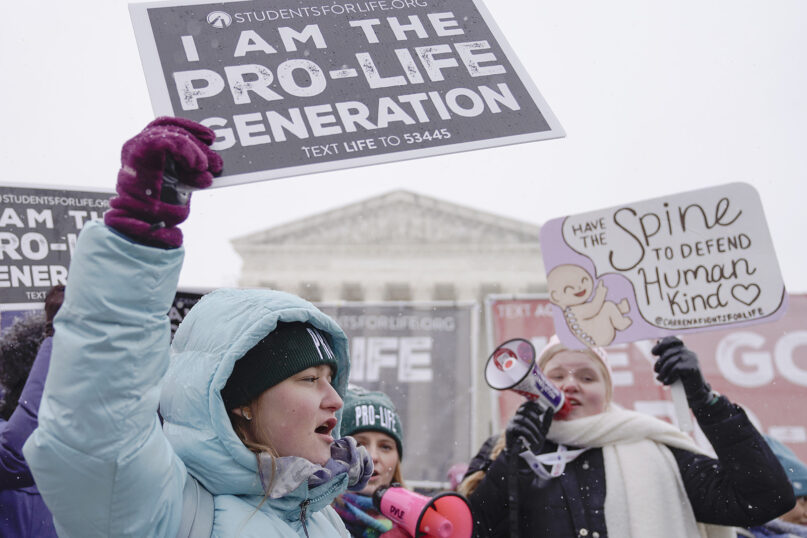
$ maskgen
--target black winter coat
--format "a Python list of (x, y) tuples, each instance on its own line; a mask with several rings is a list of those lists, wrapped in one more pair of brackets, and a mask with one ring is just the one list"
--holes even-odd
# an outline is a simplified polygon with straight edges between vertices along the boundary
[[(697, 522), (746, 527), (764, 523), (788, 511), (795, 503), (792, 488), (781, 466), (762, 437), (750, 422), (743, 410), (722, 397), (714, 404), (695, 413), (699, 424), (718, 455), (717, 460), (681, 449), (670, 448), (677, 462)], [(604, 538), (608, 537), (604, 512), (606, 488), (602, 449), (589, 449), (567, 465), (563, 474), (558, 478), (546, 480), (537, 476), (518, 457), (519, 534), (523, 537), (573, 537)], [(509, 536), (508, 461), (507, 454), (503, 451), (488, 469), (485, 477), (469, 498), (475, 521), (476, 536)], [(555, 452), (558, 446), (548, 440), (541, 452)], [(480, 452), (490, 449), (489, 441)]]

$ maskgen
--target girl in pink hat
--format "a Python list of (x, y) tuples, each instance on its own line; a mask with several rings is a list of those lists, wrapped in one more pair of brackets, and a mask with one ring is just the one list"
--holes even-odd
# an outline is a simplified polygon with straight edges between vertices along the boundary
[(664, 338), (652, 350), (658, 357), (655, 367), (659, 381), (668, 385), (680, 378), (685, 388), (690, 407), (718, 456), (706, 455), (690, 438), (670, 424), (650, 416), (621, 408), (612, 401), (613, 383), (606, 352), (601, 348), (570, 350), (553, 336), (536, 361), (540, 369), (563, 393), (571, 408), (561, 419), (531, 400), (522, 404), (501, 436), (489, 440), (471, 464), (460, 491), (469, 496), (478, 536), (575, 536), (597, 538), (710, 537), (735, 537), (732, 527), (759, 524), (789, 510), (795, 502), (781, 466), (742, 409), (710, 389), (700, 372), (696, 355), (677, 338)]

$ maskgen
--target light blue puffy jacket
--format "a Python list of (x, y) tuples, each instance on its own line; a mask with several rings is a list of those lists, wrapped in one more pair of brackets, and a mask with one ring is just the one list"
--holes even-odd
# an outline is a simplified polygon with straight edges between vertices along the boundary
[[(82, 230), (71, 265), (64, 304), (56, 318), (53, 356), (41, 404), (38, 427), (26, 443), (24, 453), (42, 495), (52, 512), (60, 536), (87, 538), (97, 536), (174, 537), (180, 526), (184, 483), (189, 472), (213, 494), (215, 507), (213, 537), (348, 536), (345, 528), (329, 503), (348, 486), (344, 473), (310, 490), (305, 480), (295, 491), (279, 499), (265, 499), (255, 457), (234, 434), (220, 395), (236, 361), (280, 322), (307, 321), (329, 334), (339, 364), (334, 386), (343, 397), (349, 373), (347, 338), (335, 322), (307, 302), (290, 294), (262, 290), (219, 290), (204, 297), (182, 322), (169, 352), (170, 327), (167, 315), (175, 293), (184, 250), (162, 250), (133, 243), (94, 221)], [(157, 415), (158, 402), (166, 424), (161, 428)], [(338, 437), (342, 412), (333, 435)]]

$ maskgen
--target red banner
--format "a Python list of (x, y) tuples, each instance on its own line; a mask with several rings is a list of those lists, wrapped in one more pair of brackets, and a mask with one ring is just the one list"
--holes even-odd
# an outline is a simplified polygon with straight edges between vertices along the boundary
[[(702, 332), (685, 336), (685, 344), (698, 354), (704, 375), (713, 388), (744, 407), (760, 430), (786, 443), (802, 461), (807, 462), (807, 414), (804, 410), (807, 402), (807, 294), (790, 294), (788, 312), (777, 321), (728, 330)], [(675, 422), (673, 406), (669, 390), (655, 381), (652, 365), (655, 359), (650, 352), (653, 342), (647, 340), (607, 347), (608, 355), (614, 373), (614, 400), (624, 407), (647, 413)], [(488, 315), (491, 322), (490, 349), (509, 339), (518, 337), (530, 339), (539, 352), (554, 330), (551, 307), (547, 299), (526, 296), (522, 298), (491, 298), (488, 302)], [(498, 395), (496, 412), (500, 426), (504, 425), (523, 399), (513, 393), (507, 392)], [(706, 441), (698, 429), (695, 439), (702, 445)]]

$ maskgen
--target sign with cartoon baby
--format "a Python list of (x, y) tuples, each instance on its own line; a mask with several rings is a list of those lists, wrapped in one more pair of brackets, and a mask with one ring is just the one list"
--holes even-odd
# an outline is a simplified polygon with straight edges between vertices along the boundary
[(569, 347), (603, 346), (671, 335), (771, 321), (784, 315), (787, 296), (758, 194), (749, 184), (733, 183), (619, 206), (549, 221), (542, 227), (540, 239), (547, 276), (548, 295), (552, 304), (557, 334)]

